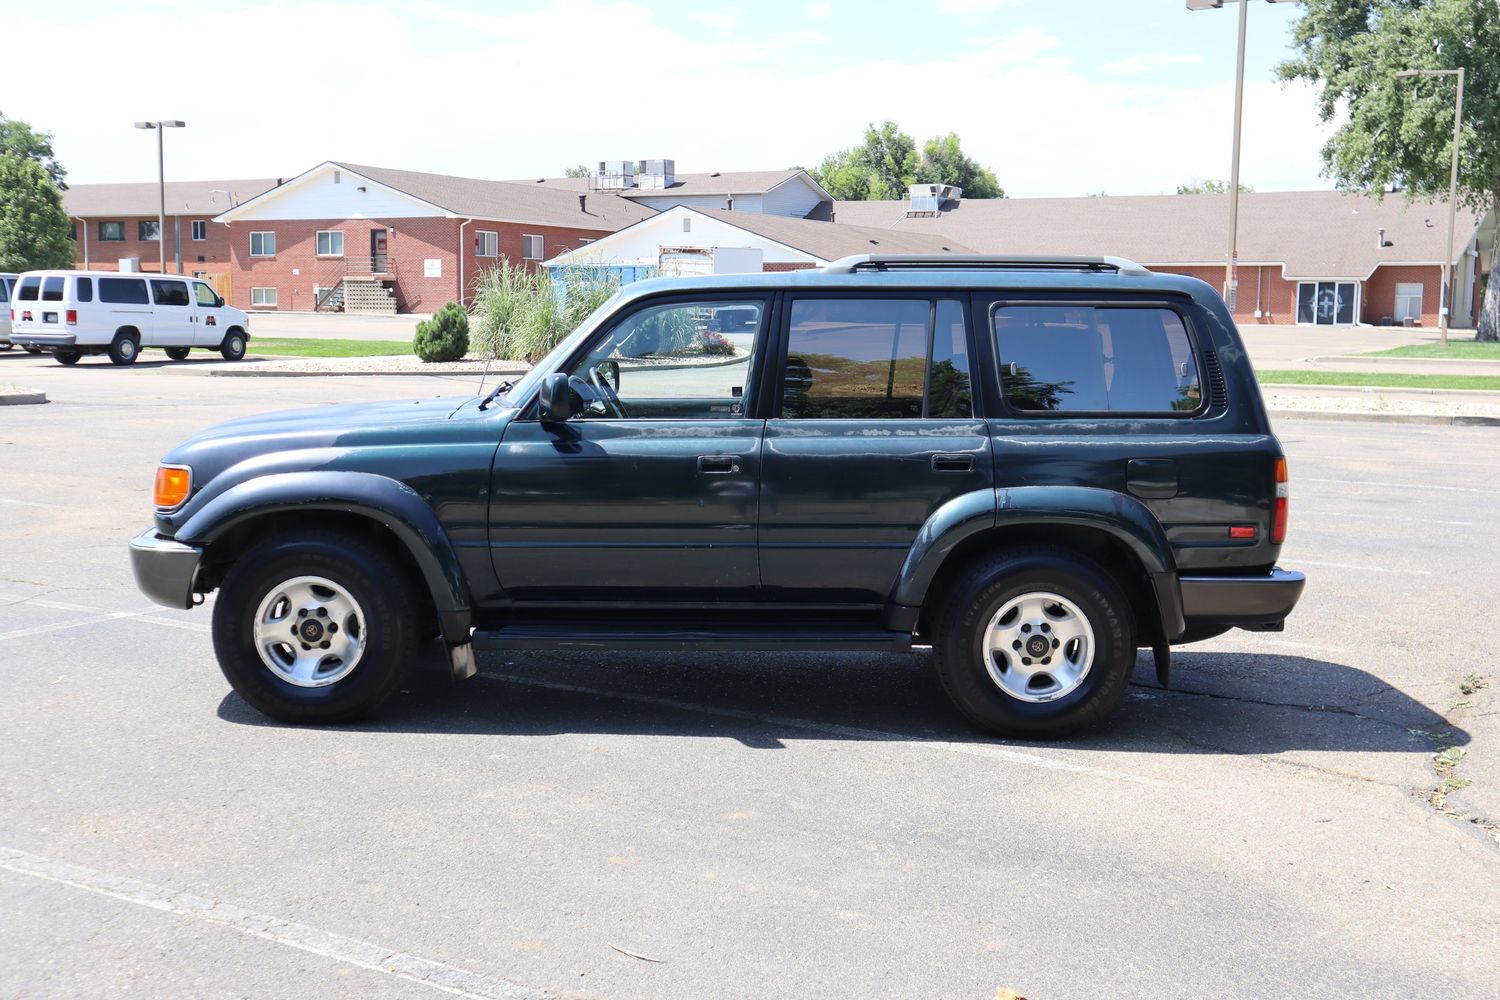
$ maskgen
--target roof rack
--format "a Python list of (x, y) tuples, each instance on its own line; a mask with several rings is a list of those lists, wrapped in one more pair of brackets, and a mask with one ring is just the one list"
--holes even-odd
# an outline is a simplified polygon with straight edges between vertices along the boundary
[(1124, 275), (1142, 275), (1151, 273), (1147, 268), (1126, 258), (1110, 256), (1094, 257), (951, 254), (857, 254), (843, 257), (825, 264), (821, 271), (832, 274), (850, 274), (863, 270), (920, 270), (925, 269), (948, 270), (983, 269), (1028, 270), (1055, 270), (1091, 273), (1113, 272)]

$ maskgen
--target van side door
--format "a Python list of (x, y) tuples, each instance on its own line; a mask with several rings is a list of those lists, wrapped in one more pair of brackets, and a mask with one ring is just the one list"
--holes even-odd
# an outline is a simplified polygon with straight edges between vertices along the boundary
[(139, 333), (141, 344), (154, 343), (154, 316), (146, 281), (142, 276), (123, 276), (117, 277), (99, 277), (97, 281), (97, 298), (102, 308), (85, 314), (79, 328), (79, 343), (108, 344), (119, 329), (132, 326)]
[(143, 346), (191, 346), (194, 342), (195, 320), (193, 303), (185, 279), (156, 278), (150, 280), (155, 309), (154, 336), (148, 341), (143, 338)]

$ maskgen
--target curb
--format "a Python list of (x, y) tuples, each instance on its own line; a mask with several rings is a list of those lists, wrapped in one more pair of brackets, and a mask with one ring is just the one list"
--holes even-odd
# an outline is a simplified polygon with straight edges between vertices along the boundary
[(1398, 423), (1444, 426), (1500, 427), (1500, 417), (1455, 415), (1392, 413), (1350, 411), (1296, 410), (1272, 409), (1268, 413), (1279, 419), (1303, 419), (1347, 422)]
[(33, 391), (12, 391), (8, 392), (0, 392), (0, 406), (9, 405), (42, 404), (48, 402), (45, 392)]
[[(242, 369), (225, 369), (203, 370), (182, 373), (211, 377), (292, 378), (315, 377), (415, 377), (438, 378), (476, 378), (486, 374), (482, 369), (472, 370), (424, 371), (418, 370), (354, 371), (293, 369), (266, 370), (253, 368)], [(522, 376), (530, 369), (492, 368), (488, 372), (489, 376)]]
[(1401, 365), (1415, 362), (1420, 364), (1433, 363), (1440, 365), (1472, 365), (1487, 370), (1500, 371), (1500, 360), (1483, 358), (1471, 359), (1432, 357), (1397, 357), (1373, 355), (1319, 355), (1300, 360), (1311, 363), (1343, 365), (1372, 363), (1378, 365)]

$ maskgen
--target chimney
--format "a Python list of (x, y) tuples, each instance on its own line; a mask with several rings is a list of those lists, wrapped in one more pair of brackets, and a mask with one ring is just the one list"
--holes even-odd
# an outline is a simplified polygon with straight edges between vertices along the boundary
[(586, 212), (586, 193), (580, 193), (578, 196), (579, 207), (581, 212)]
[(727, 196), (727, 210), (732, 211), (734, 210), (734, 198), (732, 194)]
[(1377, 247), (1383, 249), (1386, 245), (1385, 234), (1386, 230), (1382, 226), (1378, 231)]

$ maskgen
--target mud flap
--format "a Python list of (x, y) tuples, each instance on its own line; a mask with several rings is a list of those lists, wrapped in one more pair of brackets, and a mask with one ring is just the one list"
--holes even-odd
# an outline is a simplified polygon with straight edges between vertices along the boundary
[(1159, 685), (1164, 689), (1170, 689), (1171, 671), (1171, 652), (1169, 644), (1162, 642), (1152, 646), (1156, 675)]
[(472, 643), (466, 643), (459, 645), (449, 646), (451, 677), (454, 681), (463, 680), (473, 676), (477, 673), (477, 666)]

